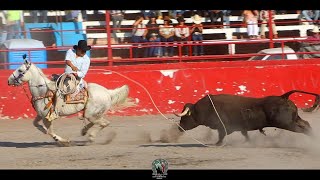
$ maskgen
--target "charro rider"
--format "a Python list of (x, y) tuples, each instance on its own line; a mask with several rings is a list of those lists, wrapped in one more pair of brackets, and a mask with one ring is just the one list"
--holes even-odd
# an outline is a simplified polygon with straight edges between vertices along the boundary
[[(79, 84), (78, 88), (81, 89), (85, 88), (85, 83), (83, 79), (86, 75), (90, 66), (90, 58), (87, 56), (86, 51), (90, 50), (92, 46), (88, 46), (86, 41), (84, 40), (79, 40), (77, 45), (73, 45), (73, 49), (69, 49), (66, 54), (65, 61), (66, 66), (65, 67), (65, 74), (73, 74), (79, 82)], [(63, 99), (59, 98), (57, 94), (56, 98), (55, 107), (56, 110), (49, 113), (48, 119), (51, 121), (58, 118), (57, 110), (61, 105)]]

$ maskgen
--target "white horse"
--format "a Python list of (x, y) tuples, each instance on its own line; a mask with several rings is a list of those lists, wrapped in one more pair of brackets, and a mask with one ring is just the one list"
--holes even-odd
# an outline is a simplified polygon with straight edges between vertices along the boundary
[[(90, 122), (90, 123), (83, 127), (81, 133), (84, 137), (87, 133), (90, 128), (89, 137), (90, 142), (93, 142), (98, 132), (110, 124), (108, 120), (104, 119), (104, 113), (109, 110), (114, 106), (119, 105), (123, 108), (131, 106), (128, 97), (129, 89), (127, 85), (111, 90), (94, 83), (88, 83), (88, 91), (89, 97), (86, 104), (81, 103), (77, 104), (65, 104), (61, 109), (59, 116), (65, 116), (75, 114), (84, 109), (84, 118)], [(19, 86), (26, 82), (28, 83), (30, 91), (32, 95), (32, 103), (34, 108), (37, 113), (37, 117), (34, 119), (33, 124), (36, 127), (42, 132), (49, 135), (57, 142), (61, 145), (66, 146), (70, 144), (70, 141), (61, 137), (54, 133), (53, 129), (52, 122), (45, 118), (49, 111), (49, 109), (45, 109), (46, 105), (48, 102), (48, 98), (45, 94), (50, 90), (56, 90), (56, 86), (54, 81), (52, 81), (45, 76), (41, 69), (36, 66), (27, 60), (10, 75), (8, 79), (8, 85), (15, 86)], [(44, 127), (38, 123), (42, 120)]]

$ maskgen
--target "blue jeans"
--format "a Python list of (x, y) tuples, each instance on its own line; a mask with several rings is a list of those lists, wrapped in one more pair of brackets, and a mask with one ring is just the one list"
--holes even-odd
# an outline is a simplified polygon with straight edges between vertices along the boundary
[[(136, 45), (137, 47), (138, 43), (143, 43), (148, 41), (141, 36), (134, 36), (133, 34), (132, 38), (132, 43), (133, 41), (135, 47)], [(133, 56), (134, 58), (138, 58), (139, 54), (139, 48), (133, 48)], [(142, 48), (144, 52), (144, 57), (147, 57), (148, 53), (148, 51), (144, 48)]]
[(184, 55), (188, 55), (189, 53), (189, 49), (188, 45), (184, 45), (183, 44), (186, 44), (186, 41), (188, 41), (188, 37), (187, 37), (183, 39), (179, 37), (177, 39), (178, 43), (179, 42), (183, 45), (182, 46), (181, 51), (182, 51), (181, 54)]
[[(309, 21), (317, 21), (319, 17), (320, 10), (312, 10), (314, 14), (313, 18), (312, 16), (311, 18), (308, 13), (309, 10), (303, 10), (301, 13), (306, 20)], [(315, 24), (319, 23), (318, 22), (312, 23), (314, 22), (309, 22), (310, 25)]]
[[(168, 56), (172, 57), (174, 52), (174, 50), (173, 43), (170, 47), (166, 46), (163, 46), (163, 51), (162, 51), (164, 56)], [(161, 42), (174, 42), (174, 38), (172, 37), (171, 37), (167, 39), (163, 37), (159, 38), (161, 39)], [(169, 52), (168, 54), (168, 47), (170, 51)], [(169, 44), (167, 43), (166, 43), (164, 44)]]
[[(161, 49), (163, 48), (159, 47), (156, 46), (161, 44), (158, 42), (162, 42), (161, 41), (159, 37), (154, 40), (149, 40), (151, 47), (149, 49), (149, 57), (161, 56)], [(151, 43), (154, 42), (156, 43)]]
[[(203, 45), (194, 45), (193, 48), (193, 55), (195, 56), (199, 55), (203, 55), (204, 53)], [(199, 35), (193, 34), (192, 36), (192, 40), (197, 42), (194, 43), (201, 44), (202, 44), (203, 38), (202, 34), (197, 34)]]

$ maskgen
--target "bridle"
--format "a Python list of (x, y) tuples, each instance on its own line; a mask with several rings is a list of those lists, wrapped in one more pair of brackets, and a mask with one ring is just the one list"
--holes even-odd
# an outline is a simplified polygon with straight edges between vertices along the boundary
[[(21, 73), (16, 77), (13, 72), (12, 74), (14, 78), (14, 81), (18, 83), (19, 84), (20, 84), (19, 81), (23, 76), (24, 78), (25, 73), (27, 73), (30, 68), (32, 64), (30, 63), (26, 63), (28, 64), (23, 64), (26, 66), (26, 70)], [(33, 97), (31, 98), (29, 97), (27, 92), (26, 91), (24, 87), (23, 88), (23, 89), (28, 99), (30, 99), (33, 107), (34, 107), (34, 106), (35, 101), (46, 98), (48, 97), (46, 96)], [(29, 86), (32, 87), (37, 87), (35, 88), (42, 87), (46, 87), (46, 84), (39, 84), (41, 85), (33, 86)]]
[(18, 75), (17, 78), (14, 74), (13, 72), (12, 74), (14, 78), (14, 81), (18, 83), (19, 83), (19, 81), (23, 76), (24, 78), (25, 73), (30, 69), (31, 65), (31, 63), (26, 63), (28, 64), (23, 64), (26, 66), (26, 70)]

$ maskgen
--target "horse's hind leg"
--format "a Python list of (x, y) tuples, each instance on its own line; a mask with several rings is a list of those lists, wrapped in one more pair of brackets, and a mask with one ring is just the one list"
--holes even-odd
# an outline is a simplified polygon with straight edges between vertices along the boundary
[(90, 122), (89, 124), (85, 125), (81, 131), (81, 135), (84, 136), (86, 135), (88, 131), (94, 124), (95, 123)]
[(42, 118), (41, 116), (38, 116), (34, 119), (33, 124), (33, 125), (40, 131), (45, 134), (47, 134), (47, 129), (41, 125), (39, 123), (40, 120), (41, 122)]
[(93, 125), (90, 132), (89, 133), (89, 140), (90, 142), (94, 142), (95, 139), (97, 134), (104, 128), (108, 126), (111, 123), (107, 120), (105, 120), (102, 116), (101, 118), (93, 122)]
[(59, 136), (53, 132), (53, 128), (52, 121), (48, 121), (47, 119), (44, 119), (43, 122), (46, 128), (48, 129), (47, 134), (49, 135), (59, 144), (63, 146), (68, 146), (70, 145), (70, 141), (63, 138)]

